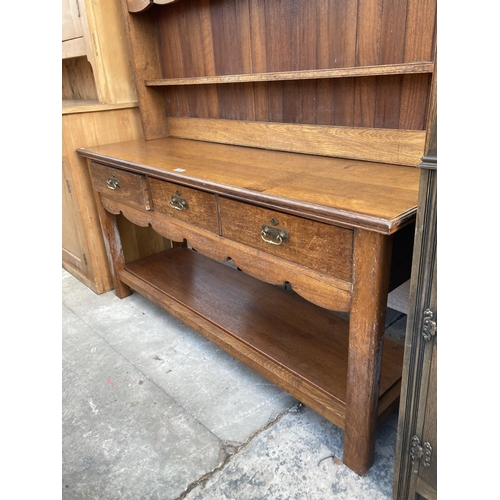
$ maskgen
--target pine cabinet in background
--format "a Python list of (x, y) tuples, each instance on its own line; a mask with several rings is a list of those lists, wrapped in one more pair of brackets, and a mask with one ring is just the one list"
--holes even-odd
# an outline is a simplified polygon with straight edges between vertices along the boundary
[[(126, 38), (124, 19), (120, 0), (108, 0), (104, 3), (81, 0), (63, 0), (62, 5), (62, 236), (62, 266), (98, 294), (113, 289), (113, 287), (90, 180), (85, 161), (76, 154), (76, 149), (105, 143), (144, 138), (138, 108), (136, 88)], [(136, 228), (123, 218), (120, 222), (131, 244), (132, 252), (138, 255), (145, 255), (169, 245), (168, 241), (145, 228)]]

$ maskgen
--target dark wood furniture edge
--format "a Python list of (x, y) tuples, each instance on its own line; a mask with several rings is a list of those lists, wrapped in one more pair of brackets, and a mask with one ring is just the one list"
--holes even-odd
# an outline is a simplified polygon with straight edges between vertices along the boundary
[(417, 477), (416, 483), (416, 489), (421, 499), (423, 495), (426, 500), (437, 500), (437, 490), (424, 481), (419, 477)]
[[(399, 416), (393, 486), (393, 500), (407, 500), (410, 494), (416, 497), (432, 500), (437, 499), (437, 489), (420, 478), (419, 471), (422, 466), (419, 460), (414, 465), (411, 455), (412, 437), (422, 437), (424, 418), (420, 405), (425, 408), (430, 384), (429, 375), (434, 358), (437, 354), (437, 71), (434, 72), (427, 128), (426, 152), (420, 165), (421, 175), (411, 278), (410, 302), (408, 314)], [(436, 330), (432, 336), (424, 337), (425, 311), (430, 311)], [(433, 467), (437, 476), (436, 456)], [(437, 385), (437, 380), (432, 381)]]
[(430, 170), (437, 170), (437, 155), (426, 155), (422, 157), (422, 161), (418, 166), (418, 168)]
[(408, 380), (402, 389), (401, 396), (394, 480), (394, 500), (407, 500), (411, 483), (417, 479), (417, 475), (412, 472), (414, 468), (411, 462), (410, 450), (412, 437), (422, 431), (418, 429), (417, 412), (419, 404), (426, 399), (427, 385), (423, 382), (429, 369), (434, 341), (426, 341), (423, 336), (424, 309), (430, 308), (435, 311), (436, 282), (433, 278), (436, 271), (437, 248), (436, 239), (437, 224), (436, 219), (436, 193), (435, 188), (437, 170), (422, 168), (421, 195), (422, 203), (417, 220), (417, 227), (412, 269), (412, 279), (415, 283), (408, 316), (403, 373), (403, 379)]

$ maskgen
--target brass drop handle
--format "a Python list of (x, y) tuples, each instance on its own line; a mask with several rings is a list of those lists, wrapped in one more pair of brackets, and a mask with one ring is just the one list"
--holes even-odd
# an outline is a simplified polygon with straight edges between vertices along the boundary
[(279, 235), (277, 235), (277, 241), (275, 241), (268, 239), (264, 237), (264, 232), (262, 232), (261, 235), (262, 240), (266, 242), (267, 243), (274, 245), (281, 245), (283, 242), (283, 240), (281, 236)]
[(287, 231), (281, 228), (274, 227), (264, 224), (261, 231), (261, 237), (264, 242), (274, 245), (278, 246), (285, 242), (289, 242), (289, 235)]
[(120, 188), (120, 184), (118, 180), (117, 178), (116, 180), (114, 173), (113, 173), (109, 179), (107, 181), (107, 187), (112, 190), (115, 190)]
[(188, 204), (187, 200), (177, 195), (173, 195), (171, 196), (170, 205), (171, 207), (177, 210), (184, 210), (188, 209)]

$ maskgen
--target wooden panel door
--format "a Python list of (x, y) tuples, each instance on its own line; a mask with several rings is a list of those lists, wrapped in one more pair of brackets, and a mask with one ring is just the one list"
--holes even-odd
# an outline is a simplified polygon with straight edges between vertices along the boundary
[(82, 0), (62, 0), (62, 41), (64, 41), (84, 36), (83, 32), (80, 13), (79, 1), (84, 1)]
[(67, 154), (63, 150), (62, 165), (62, 258), (62, 262), (88, 279), (88, 268), (86, 260), (86, 254), (88, 252), (82, 227), (82, 223), (77, 201), (75, 197), (75, 190), (73, 177), (71, 171)]
[(395, 500), (435, 500), (437, 496), (437, 308), (436, 291), (437, 287), (436, 266), (436, 170), (422, 170), (422, 201), (419, 205), (419, 214), (426, 224), (417, 225), (416, 241), (410, 295), (410, 303), (407, 326), (400, 409), (398, 429), (393, 496)]

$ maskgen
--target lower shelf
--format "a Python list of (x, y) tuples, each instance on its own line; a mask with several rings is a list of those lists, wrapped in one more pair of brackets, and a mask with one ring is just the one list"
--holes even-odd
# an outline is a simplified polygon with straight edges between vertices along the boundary
[[(330, 311), (318, 307), (295, 295), (290, 294), (186, 248), (175, 248), (129, 264), (119, 273), (119, 278), (131, 288), (166, 310), (283, 389), (340, 427), (344, 429), (349, 327), (348, 321)], [(380, 387), (379, 415), (398, 399), (403, 359), (403, 345), (385, 338)]]

